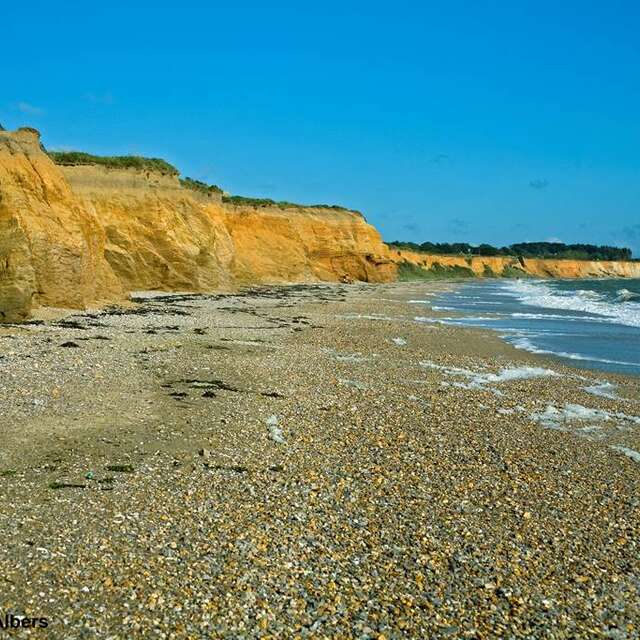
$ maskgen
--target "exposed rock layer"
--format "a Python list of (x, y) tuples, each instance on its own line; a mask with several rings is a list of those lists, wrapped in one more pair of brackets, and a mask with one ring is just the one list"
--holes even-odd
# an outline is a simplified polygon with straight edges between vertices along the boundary
[(82, 308), (90, 304), (123, 299), (130, 290), (147, 289), (204, 291), (260, 283), (335, 281), (345, 278), (370, 282), (393, 281), (402, 262), (440, 273), (456, 268), (467, 270), (468, 275), (529, 275), (539, 277), (640, 277), (640, 263), (504, 258), (436, 256), (388, 249), (377, 232), (359, 213), (325, 208), (287, 208), (226, 205), (217, 195), (206, 195), (182, 187), (177, 177), (133, 169), (114, 169), (101, 166), (56, 166), (42, 149), (38, 132), (30, 128), (11, 132), (0, 131), (0, 322), (25, 319), (36, 305)]
[(491, 257), (475, 256), (471, 257), (434, 255), (402, 250), (396, 250), (392, 248), (390, 252), (391, 259), (398, 264), (409, 263), (426, 270), (435, 272), (440, 268), (443, 272), (455, 268), (469, 270), (471, 275), (482, 277), (505, 276), (515, 276), (545, 278), (591, 278), (602, 277), (625, 278), (640, 278), (640, 262), (610, 261), (587, 261), (563, 259), (520, 258), (501, 256)]
[(121, 284), (104, 256), (105, 237), (104, 229), (94, 214), (85, 208), (69, 186), (62, 173), (41, 150), (38, 132), (24, 128), (15, 133), (0, 132), (0, 322), (26, 318), (34, 305), (42, 304), (56, 306), (82, 307), (91, 302), (117, 298), (123, 293)]
[(377, 231), (355, 212), (320, 208), (239, 207), (223, 204), (220, 199), (183, 188), (176, 177), (129, 169), (112, 169), (99, 166), (56, 166), (41, 149), (38, 132), (27, 128), (14, 133), (0, 132), (0, 322), (27, 318), (33, 306), (44, 305), (81, 308), (91, 303), (120, 299), (133, 289), (196, 290), (225, 289), (244, 284), (323, 280), (336, 281), (344, 277), (373, 282), (394, 280), (396, 269)]

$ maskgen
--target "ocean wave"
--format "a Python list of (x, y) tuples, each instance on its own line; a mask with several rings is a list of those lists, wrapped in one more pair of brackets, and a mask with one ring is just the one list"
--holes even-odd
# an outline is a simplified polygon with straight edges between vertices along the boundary
[(583, 322), (586, 321), (607, 322), (607, 320), (602, 318), (590, 318), (582, 316), (547, 313), (513, 312), (510, 317), (525, 319), (559, 320), (568, 321), (579, 321)]
[(562, 351), (557, 351), (539, 348), (534, 345), (528, 337), (519, 337), (513, 338), (509, 336), (504, 336), (515, 348), (527, 351), (534, 354), (549, 355), (565, 358), (572, 360), (587, 361), (624, 366), (628, 366), (640, 368), (640, 363), (623, 361), (601, 358), (584, 354)]
[(627, 289), (621, 289), (617, 291), (617, 296), (616, 301), (621, 302), (636, 301), (640, 301), (640, 294), (630, 291)]
[(506, 292), (516, 297), (524, 304), (537, 307), (575, 311), (607, 318), (608, 322), (633, 327), (640, 327), (640, 308), (638, 304), (628, 300), (616, 302), (607, 301), (604, 296), (596, 292), (587, 290), (566, 291), (560, 291), (541, 281), (528, 281), (517, 280), (504, 283)]

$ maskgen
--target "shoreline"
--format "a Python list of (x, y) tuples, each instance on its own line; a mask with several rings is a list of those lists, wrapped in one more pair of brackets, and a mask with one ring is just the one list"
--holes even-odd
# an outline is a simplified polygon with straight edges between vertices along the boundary
[[(424, 319), (434, 318), (443, 324), (491, 331), (518, 351), (545, 358), (580, 371), (589, 371), (606, 375), (636, 378), (640, 376), (640, 369), (637, 363), (609, 359), (617, 356), (591, 355), (584, 351), (576, 352), (571, 341), (566, 342), (564, 346), (550, 347), (537, 346), (530, 342), (527, 332), (532, 332), (534, 339), (540, 329), (534, 323), (520, 328), (493, 326), (485, 324), (477, 324), (473, 321), (498, 320), (502, 322), (528, 317), (544, 320), (549, 319), (562, 320), (562, 317), (553, 314), (575, 309), (579, 312), (585, 312), (596, 320), (603, 322), (605, 329), (637, 330), (633, 323), (615, 321), (616, 316), (612, 307), (610, 315), (603, 312), (573, 307), (546, 305), (520, 301), (525, 306), (510, 315), (510, 311), (492, 307), (487, 309), (486, 304), (496, 304), (495, 302), (486, 302), (484, 309), (455, 309), (460, 300), (455, 299), (439, 301), (436, 305), (455, 305), (441, 308), (428, 309), (429, 315)], [(490, 300), (492, 290), (484, 290), (475, 283), (459, 281), (460, 287), (450, 287), (447, 292), (452, 293), (465, 287), (471, 287), (470, 293), (481, 293), (477, 298), (478, 302), (489, 294)], [(570, 279), (552, 279), (557, 283), (572, 283)], [(534, 279), (533, 284), (545, 284), (545, 279)], [(585, 279), (580, 280), (586, 282), (597, 282), (604, 279)], [(614, 278), (622, 283), (624, 279)], [(569, 331), (566, 336), (573, 337)], [(423, 308), (418, 303), (417, 308)]]
[[(7, 328), (0, 337), (0, 398), (4, 443), (0, 456), (0, 487), (6, 507), (0, 515), (6, 588), (0, 589), (0, 613), (15, 611), (48, 616), (53, 637), (87, 631), (99, 636), (218, 637), (316, 637), (320, 635), (376, 638), (497, 636), (588, 637), (621, 629), (633, 636), (640, 611), (634, 579), (640, 570), (638, 502), (640, 467), (624, 450), (639, 451), (640, 377), (576, 369), (551, 358), (518, 350), (489, 329), (417, 324), (408, 300), (452, 285), (442, 282), (365, 285), (322, 284), (260, 287), (237, 294), (165, 294), (128, 307), (73, 313), (41, 325)], [(622, 398), (597, 397), (583, 389), (598, 380), (617, 382)], [(562, 414), (566, 404), (593, 412)]]

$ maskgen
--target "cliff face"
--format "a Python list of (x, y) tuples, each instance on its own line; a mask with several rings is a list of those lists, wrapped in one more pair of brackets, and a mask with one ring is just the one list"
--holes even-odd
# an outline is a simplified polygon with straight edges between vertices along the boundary
[(146, 289), (205, 291), (258, 283), (337, 281), (346, 278), (370, 282), (391, 282), (406, 263), (442, 275), (573, 277), (640, 277), (640, 263), (532, 259), (435, 256), (388, 249), (378, 233), (359, 213), (329, 208), (287, 208), (224, 204), (219, 196), (184, 188), (175, 176), (140, 169), (108, 168), (98, 165), (56, 166), (40, 146), (39, 133), (30, 128), (11, 133), (0, 130), (0, 322), (25, 319), (36, 305), (82, 308), (90, 304), (123, 299), (129, 290)]
[(61, 170), (66, 180), (87, 210), (100, 221), (105, 237), (104, 256), (125, 290), (189, 290), (198, 291), (228, 288), (234, 282), (230, 267), (233, 257), (233, 247), (223, 222), (221, 207), (194, 192), (182, 188), (176, 177), (129, 169), (113, 169), (97, 166), (62, 166)]
[(86, 208), (99, 219), (106, 233), (105, 257), (126, 289), (159, 289), (210, 290), (245, 284), (317, 281), (336, 281), (345, 276), (361, 281), (377, 282), (394, 280), (396, 270), (377, 231), (357, 213), (328, 209), (239, 206), (223, 204), (219, 197), (205, 195), (183, 188), (175, 177), (93, 166), (61, 167), (65, 177)]
[(358, 213), (320, 208), (239, 207), (223, 204), (220, 198), (183, 188), (176, 177), (134, 169), (114, 169), (93, 165), (57, 167), (40, 147), (39, 134), (33, 130), (20, 130), (14, 133), (0, 132), (0, 322), (26, 318), (36, 305), (82, 308), (92, 303), (121, 299), (132, 289), (154, 289), (204, 291), (246, 284), (325, 280), (335, 282), (346, 276), (353, 279), (376, 282), (393, 280), (397, 269), (379, 235)]
[(382, 243), (379, 233), (360, 215), (352, 212), (327, 209), (281, 209), (277, 207), (243, 207), (223, 205), (226, 225), (235, 249), (233, 270), (238, 282), (337, 281), (343, 276), (367, 282), (382, 282), (395, 280), (396, 266), (389, 260), (387, 247)]
[(118, 298), (122, 293), (121, 286), (104, 257), (105, 234), (97, 218), (86, 210), (66, 182), (61, 172), (40, 149), (39, 134), (33, 130), (24, 129), (14, 133), (0, 132), (0, 321), (11, 321), (27, 317), (33, 305), (82, 307), (90, 302)]
[(491, 257), (473, 256), (473, 257), (433, 255), (401, 250), (390, 249), (391, 259), (397, 264), (408, 263), (435, 273), (439, 270), (446, 274), (446, 270), (461, 269), (467, 270), (469, 275), (481, 277), (506, 276), (548, 278), (590, 278), (603, 277), (626, 278), (640, 278), (640, 262), (585, 261), (558, 259), (543, 259), (525, 258), (521, 260), (517, 258), (501, 256)]

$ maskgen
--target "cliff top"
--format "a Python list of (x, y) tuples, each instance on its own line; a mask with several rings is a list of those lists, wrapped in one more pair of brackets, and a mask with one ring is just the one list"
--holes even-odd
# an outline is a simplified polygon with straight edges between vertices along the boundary
[[(113, 169), (133, 169), (151, 171), (164, 175), (179, 177), (180, 171), (174, 166), (161, 158), (150, 158), (139, 156), (100, 156), (78, 151), (47, 151), (48, 155), (57, 165), (66, 166), (95, 165)], [(320, 204), (304, 204), (285, 201), (278, 201), (268, 198), (258, 198), (227, 194), (219, 186), (188, 177), (180, 178), (181, 186), (201, 194), (208, 196), (214, 195), (221, 196), (224, 203), (232, 206), (265, 207), (275, 207), (283, 210), (288, 209), (322, 209), (352, 213), (364, 217), (361, 212), (340, 205)]]
[(179, 171), (174, 166), (162, 159), (156, 158), (148, 158), (140, 156), (98, 156), (84, 152), (74, 151), (49, 151), (48, 154), (57, 165), (98, 165), (110, 168), (124, 169), (131, 168), (158, 172), (164, 175), (179, 175)]
[(338, 205), (318, 204), (306, 204), (294, 203), (287, 201), (277, 201), (267, 198), (255, 198), (236, 195), (225, 195), (221, 198), (224, 203), (236, 206), (267, 207), (276, 207), (280, 209), (326, 209), (351, 213), (362, 216), (361, 212)]

